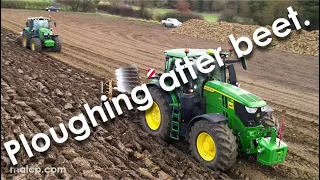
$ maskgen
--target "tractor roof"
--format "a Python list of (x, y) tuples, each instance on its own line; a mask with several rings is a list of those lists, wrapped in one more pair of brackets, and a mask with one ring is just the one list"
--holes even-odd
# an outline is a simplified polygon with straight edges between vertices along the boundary
[[(185, 49), (173, 49), (169, 50), (166, 50), (164, 53), (168, 56), (180, 58), (182, 58), (186, 56)], [(207, 50), (208, 49), (189, 49), (188, 57), (198, 57), (204, 54), (206, 54)]]
[(44, 17), (29, 17), (28, 20), (49, 20), (50, 22), (50, 18)]

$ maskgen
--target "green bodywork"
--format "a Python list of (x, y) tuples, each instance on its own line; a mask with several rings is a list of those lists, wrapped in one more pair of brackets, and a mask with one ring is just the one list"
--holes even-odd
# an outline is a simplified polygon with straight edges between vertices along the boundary
[[(245, 126), (243, 122), (236, 113), (235, 108), (237, 106), (242, 106), (243, 110), (245, 107), (252, 108), (259, 108), (266, 107), (266, 102), (257, 96), (239, 87), (227, 83), (226, 72), (226, 65), (220, 67), (216, 65), (215, 70), (209, 74), (197, 74), (197, 79), (193, 80), (197, 87), (193, 92), (195, 95), (194, 102), (200, 102), (201, 98), (205, 97), (205, 109), (206, 114), (215, 113), (222, 114), (228, 118), (228, 124), (238, 138), (240, 149), (244, 154), (257, 154), (258, 162), (259, 162), (265, 165), (272, 165), (283, 162), (285, 159), (287, 151), (287, 146), (282, 140), (279, 147), (279, 140), (276, 136), (276, 128), (265, 128), (261, 123), (265, 112), (257, 113), (255, 118), (261, 122), (257, 125), (253, 126)], [(166, 73), (175, 68), (174, 63), (176, 59), (181, 59), (187, 56), (190, 59), (194, 59), (208, 52), (206, 49), (190, 49), (188, 54), (185, 53), (184, 49), (173, 49), (165, 51), (166, 59), (165, 71)], [(169, 92), (172, 99), (172, 103), (171, 106), (178, 106), (182, 90), (180, 86), (173, 91)], [(157, 84), (159, 79), (155, 79), (150, 83)]]
[[(251, 93), (243, 89), (224, 82), (218, 81), (210, 81), (205, 84), (205, 88), (208, 87), (209, 87), (218, 93), (226, 96), (231, 99), (240, 103), (248, 107), (261, 107), (266, 106), (266, 102), (262, 100), (262, 99)], [(210, 99), (212, 98), (207, 98)]]
[(43, 47), (53, 47), (55, 46), (55, 42), (52, 39), (53, 36), (55, 36), (50, 28), (50, 24), (51, 20), (50, 18), (40, 17), (29, 17), (27, 21), (27, 27), (25, 27), (23, 31), (27, 36), (28, 45), (31, 39), (31, 38), (36, 37), (40, 39), (42, 43)]
[(39, 31), (40, 38), (44, 43), (45, 47), (54, 47), (55, 43), (52, 39), (45, 39), (44, 35), (47, 34), (49, 35), (53, 33), (52, 32), (50, 29), (44, 28), (40, 28)]
[[(239, 138), (239, 142), (241, 146), (241, 150), (246, 154), (258, 154), (258, 161), (266, 165), (271, 165), (283, 162), (285, 159), (287, 148), (286, 144), (281, 140), (281, 146), (274, 145), (280, 140), (276, 136), (276, 128), (269, 128), (267, 129), (260, 125), (253, 127), (245, 127), (240, 118), (236, 115), (235, 110), (235, 101), (247, 107), (265, 107), (267, 103), (255, 95), (241, 88), (223, 82), (217, 81), (208, 81), (205, 85), (203, 94), (206, 99), (206, 113), (215, 113), (224, 114), (228, 119), (228, 124), (229, 126)], [(268, 134), (271, 134), (271, 138), (267, 137)], [(258, 145), (254, 144), (258, 141)]]

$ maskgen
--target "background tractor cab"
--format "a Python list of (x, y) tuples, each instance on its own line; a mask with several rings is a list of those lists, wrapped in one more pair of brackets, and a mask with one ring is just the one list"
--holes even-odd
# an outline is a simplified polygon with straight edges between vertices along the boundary
[[(219, 54), (225, 64), (220, 67), (217, 61), (214, 62), (215, 66), (214, 70), (209, 73), (202, 73), (197, 71), (196, 62), (201, 55), (208, 54), (215, 59), (214, 54), (212, 49), (172, 49), (166, 51), (165, 73), (175, 69), (175, 60), (182, 59), (181, 65), (184, 63), (183, 58), (187, 57), (190, 61), (194, 62), (194, 70), (197, 76), (195, 80), (192, 79), (188, 69), (184, 69), (188, 82), (184, 84), (178, 72), (176, 74), (181, 86), (169, 92), (163, 90), (159, 84), (159, 76), (148, 84), (148, 88), (154, 101), (152, 107), (141, 113), (141, 124), (145, 131), (154, 136), (159, 136), (166, 140), (174, 139), (178, 140), (182, 137), (189, 141), (191, 152), (196, 159), (211, 168), (226, 171), (233, 165), (239, 151), (245, 155), (256, 154), (258, 162), (267, 165), (271, 165), (280, 163), (284, 161), (287, 151), (287, 146), (284, 142), (277, 138), (276, 132), (279, 128), (276, 120), (272, 114), (272, 109), (265, 104), (267, 103), (257, 96), (239, 87), (234, 66), (234, 63), (240, 63), (244, 69), (247, 69), (246, 61), (245, 57), (235, 60), (225, 60), (230, 56), (230, 52), (222, 52)], [(168, 86), (174, 82), (168, 77), (165, 82)]]
[[(49, 48), (53, 51), (58, 52), (60, 52), (62, 44), (60, 40), (58, 35), (53, 34), (52, 29), (50, 26), (51, 20), (50, 18), (40, 17), (29, 17), (26, 23), (26, 27), (24, 28), (22, 33), (21, 42), (22, 46), (26, 48), (30, 48), (32, 51), (41, 52), (43, 48)], [(56, 22), (54, 22), (54, 26), (56, 27)]]

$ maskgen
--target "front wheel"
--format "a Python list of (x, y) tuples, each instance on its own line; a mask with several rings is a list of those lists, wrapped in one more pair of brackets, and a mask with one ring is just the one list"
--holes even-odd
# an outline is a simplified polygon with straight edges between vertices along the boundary
[(54, 40), (55, 44), (52, 50), (54, 52), (60, 52), (61, 51), (62, 43), (59, 37), (60, 36), (57, 36), (53, 37), (53, 42)]
[(42, 51), (42, 47), (41, 40), (38, 38), (31, 38), (30, 42), (30, 46), (31, 50), (36, 52), (40, 52)]
[(210, 168), (216, 170), (226, 171), (230, 169), (235, 162), (238, 154), (237, 149), (238, 149), (238, 145), (236, 141), (236, 137), (233, 135), (232, 131), (225, 122), (213, 123), (206, 120), (200, 120), (193, 125), (191, 129), (189, 142), (190, 144), (190, 149), (193, 156), (200, 162)]
[[(280, 124), (278, 120), (274, 115), (272, 111), (271, 112), (267, 112), (267, 113), (264, 117), (262, 123), (263, 126), (267, 128), (271, 128), (272, 127), (276, 128), (276, 133), (278, 138), (280, 135)], [(283, 131), (282, 134), (283, 136)]]

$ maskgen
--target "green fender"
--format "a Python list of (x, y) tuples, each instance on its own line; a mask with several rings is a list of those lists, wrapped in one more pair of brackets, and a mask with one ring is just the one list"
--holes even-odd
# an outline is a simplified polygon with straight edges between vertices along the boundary
[(192, 126), (197, 122), (201, 120), (206, 120), (213, 123), (217, 123), (223, 121), (228, 121), (228, 118), (222, 114), (216, 113), (208, 113), (210, 114), (205, 114), (199, 115), (190, 120), (190, 122), (188, 124), (187, 132), (185, 133), (189, 134), (190, 131)]

